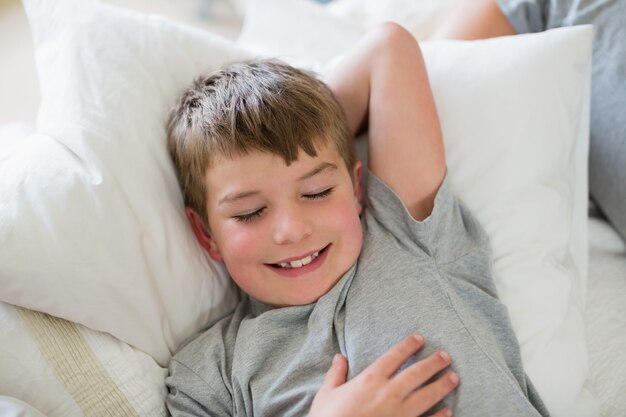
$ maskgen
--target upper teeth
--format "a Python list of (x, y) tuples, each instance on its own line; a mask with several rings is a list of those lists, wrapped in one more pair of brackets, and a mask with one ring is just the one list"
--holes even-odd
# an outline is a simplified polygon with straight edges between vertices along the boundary
[(312, 262), (315, 258), (319, 256), (319, 251), (299, 260), (295, 260), (290, 262), (286, 262), (280, 263), (278, 265), (283, 268), (298, 268), (308, 264)]

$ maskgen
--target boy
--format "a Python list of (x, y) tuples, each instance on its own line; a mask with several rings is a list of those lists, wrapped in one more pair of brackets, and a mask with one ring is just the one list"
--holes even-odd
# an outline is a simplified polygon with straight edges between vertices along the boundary
[[(178, 352), (170, 364), (168, 405), (173, 415), (337, 416), (420, 415), (437, 410), (435, 415), (492, 416), (536, 416), (548, 414), (523, 373), (518, 347), (504, 308), (497, 299), (489, 268), (487, 236), (465, 208), (452, 196), (446, 179), (441, 131), (419, 46), (410, 33), (391, 23), (367, 35), (328, 77), (327, 86), (298, 70), (270, 61), (235, 64), (199, 80), (182, 97), (168, 125), (168, 143), (185, 197), (186, 212), (198, 241), (214, 260), (224, 262), (232, 277), (245, 294), (238, 308)], [(366, 197), (361, 196), (361, 163), (355, 160), (352, 137), (368, 125), (369, 174)], [(414, 355), (423, 345), (422, 337), (406, 337), (419, 332), (428, 342), (415, 361)], [(454, 371), (445, 371), (453, 356)]]

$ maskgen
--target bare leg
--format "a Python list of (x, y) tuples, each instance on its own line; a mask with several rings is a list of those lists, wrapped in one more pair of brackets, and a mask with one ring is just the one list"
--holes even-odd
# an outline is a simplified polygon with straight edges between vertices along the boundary
[(510, 35), (516, 34), (516, 32), (507, 19), (501, 11), (495, 0), (464, 0), (454, 11), (452, 15), (444, 23), (433, 35), (430, 40), (451, 39), (458, 39), (471, 40)]

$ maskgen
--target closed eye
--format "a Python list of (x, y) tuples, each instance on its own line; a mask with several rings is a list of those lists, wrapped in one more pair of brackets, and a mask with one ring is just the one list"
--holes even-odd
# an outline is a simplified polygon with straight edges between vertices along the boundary
[(233, 218), (239, 222), (246, 223), (246, 222), (250, 222), (256, 219), (261, 216), (266, 207), (262, 207), (252, 212), (243, 214), (236, 215), (232, 216)]
[(303, 197), (310, 200), (314, 200), (324, 198), (328, 196), (334, 191), (334, 187), (331, 187), (327, 189), (318, 193), (311, 194), (307, 194), (303, 195)]

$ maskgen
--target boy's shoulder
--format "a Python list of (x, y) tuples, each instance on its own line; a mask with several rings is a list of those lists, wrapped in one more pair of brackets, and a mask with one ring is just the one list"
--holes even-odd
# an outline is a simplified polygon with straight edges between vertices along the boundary
[(417, 220), (413, 218), (406, 205), (396, 191), (388, 184), (372, 172), (368, 172), (366, 192), (365, 215), (366, 227), (373, 222), (382, 225), (385, 231), (402, 240), (407, 238), (411, 240), (417, 237), (426, 238), (428, 233), (432, 231), (433, 227), (446, 218), (447, 212), (453, 208), (454, 198), (448, 184), (447, 175), (443, 180), (435, 196), (433, 210), (425, 220)]
[(231, 326), (235, 312), (229, 314), (190, 338), (178, 350), (172, 358), (172, 360), (180, 363), (192, 369), (196, 364), (208, 361), (213, 361), (217, 363), (223, 359), (226, 355), (226, 349), (228, 345), (229, 329)]
[(216, 411), (217, 415), (229, 415), (232, 408), (232, 400), (229, 390), (230, 373), (228, 364), (231, 357), (227, 350), (228, 345), (221, 334), (232, 322), (232, 314), (221, 319), (192, 338), (171, 358), (169, 365), (169, 374), (164, 381), (170, 392), (167, 401), (168, 408), (172, 414), (178, 415), (183, 412), (195, 415), (204, 415), (204, 411), (208, 409)]
[(380, 241), (382, 236), (388, 236), (388, 240), (403, 250), (416, 251), (431, 257), (436, 257), (440, 263), (457, 259), (465, 253), (480, 249), (488, 250), (488, 236), (479, 221), (454, 193), (449, 175), (446, 173), (436, 193), (432, 211), (424, 220), (415, 220), (399, 196), (391, 187), (378, 177), (370, 172), (368, 176), (366, 207), (364, 219), (364, 226), (368, 236)]

